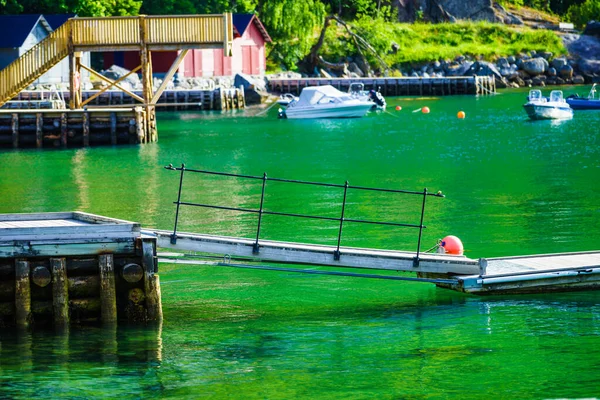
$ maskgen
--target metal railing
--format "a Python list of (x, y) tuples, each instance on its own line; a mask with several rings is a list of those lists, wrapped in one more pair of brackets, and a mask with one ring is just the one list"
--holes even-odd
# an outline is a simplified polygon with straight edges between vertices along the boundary
[[(427, 196), (445, 197), (441, 192), (431, 193), (425, 188), (421, 191), (400, 190), (357, 186), (351, 186), (347, 180), (343, 185), (337, 184), (305, 181), (277, 178), (269, 178), (265, 172), (262, 176), (256, 176), (191, 169), (186, 168), (184, 163), (179, 167), (175, 167), (171, 164), (163, 168), (173, 171), (180, 171), (179, 184), (176, 206), (176, 212), (173, 233), (171, 237), (171, 243), (176, 245), (179, 219), (181, 206), (190, 206), (258, 214), (256, 233), (253, 246), (253, 252), (258, 255), (260, 247), (259, 242), (263, 215), (270, 215), (331, 221), (339, 221), (339, 226), (336, 249), (333, 254), (335, 260), (339, 260), (342, 234), (344, 223), (353, 223), (377, 225), (412, 228), (418, 229), (418, 235), (416, 256), (414, 260), (415, 266), (418, 266), (421, 249), (421, 242), (423, 230), (427, 227), (423, 225)], [(258, 209), (222, 206), (218, 205), (197, 203), (182, 201), (182, 195), (184, 176), (186, 172), (254, 180), (262, 182), (260, 202)], [(267, 181), (280, 182), (292, 184), (308, 185), (343, 189), (343, 198), (339, 218), (317, 215), (311, 215), (270, 211), (265, 210), (265, 193)], [(346, 218), (347, 195), (349, 190), (380, 192), (422, 196), (420, 219), (419, 224), (402, 223), (394, 222), (365, 220)]]

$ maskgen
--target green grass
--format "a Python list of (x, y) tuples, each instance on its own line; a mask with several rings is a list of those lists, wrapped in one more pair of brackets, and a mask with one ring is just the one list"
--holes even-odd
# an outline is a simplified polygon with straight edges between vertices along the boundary
[[(420, 23), (410, 24), (391, 23), (369, 19), (352, 22), (353, 31), (368, 41), (389, 66), (398, 69), (405, 65), (423, 63), (444, 59), (450, 60), (459, 55), (481, 57), (485, 60), (493, 61), (500, 57), (535, 51), (550, 51), (556, 56), (566, 53), (560, 37), (548, 30), (535, 30), (524, 27), (516, 28), (485, 22), (468, 22), (433, 24)], [(328, 30), (322, 54), (327, 61), (340, 61), (356, 53), (356, 45), (343, 27), (332, 27)], [(391, 54), (391, 45), (395, 41), (401, 48), (396, 54)], [(363, 50), (364, 54), (372, 61), (371, 56)]]

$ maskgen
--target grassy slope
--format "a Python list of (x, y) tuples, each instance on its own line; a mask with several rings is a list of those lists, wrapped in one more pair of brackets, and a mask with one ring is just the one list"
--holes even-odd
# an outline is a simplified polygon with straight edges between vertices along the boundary
[[(552, 52), (555, 56), (567, 53), (560, 38), (554, 31), (534, 29), (526, 27), (511, 27), (501, 24), (494, 24), (486, 22), (467, 22), (436, 24), (417, 23), (413, 24), (387, 23), (370, 19), (351, 22), (353, 31), (368, 40), (387, 64), (396, 68), (411, 64), (418, 64), (443, 59), (453, 59), (459, 55), (478, 57), (492, 61), (502, 56), (515, 55), (521, 52), (525, 53), (531, 50)], [(330, 61), (340, 61), (349, 55), (356, 54), (356, 47), (343, 27), (329, 28), (327, 34), (327, 40), (322, 52), (323, 57)], [(401, 47), (395, 55), (390, 52), (393, 41)]]

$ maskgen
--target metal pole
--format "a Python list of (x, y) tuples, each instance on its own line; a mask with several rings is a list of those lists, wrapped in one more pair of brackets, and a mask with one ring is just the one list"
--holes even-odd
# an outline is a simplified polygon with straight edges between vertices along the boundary
[(339, 232), (338, 237), (337, 248), (334, 253), (334, 260), (339, 260), (340, 258), (340, 247), (342, 231), (345, 212), (345, 208), (347, 195), (347, 191), (349, 186), (349, 182), (347, 181), (346, 180), (344, 187), (344, 192), (340, 222)]
[(176, 231), (177, 233), (177, 227), (178, 221), (179, 211), (181, 200), (182, 185), (185, 168), (185, 164), (182, 163), (181, 168), (180, 180), (178, 194), (175, 220), (174, 229), (173, 233), (171, 237), (171, 244), (176, 244), (177, 238)]
[(418, 239), (417, 252), (416, 257), (413, 262), (413, 267), (417, 268), (419, 265), (419, 260), (421, 241), (423, 228), (423, 224), (426, 201), (427, 193), (427, 188), (424, 188), (423, 193), (423, 197), (421, 215), (419, 227), (419, 234)]
[(253, 254), (258, 254), (259, 252), (259, 239), (263, 210), (264, 198), (267, 176), (266, 171), (263, 175), (262, 190), (261, 197), (260, 206), (258, 214), (258, 222), (257, 229), (256, 240), (253, 246)]

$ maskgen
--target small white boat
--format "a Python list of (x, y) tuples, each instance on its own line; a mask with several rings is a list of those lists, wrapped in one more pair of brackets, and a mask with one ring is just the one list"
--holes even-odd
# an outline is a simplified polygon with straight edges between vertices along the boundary
[(303, 118), (350, 118), (363, 117), (370, 110), (373, 105), (371, 101), (354, 98), (347, 93), (342, 92), (330, 85), (304, 87), (298, 99), (289, 103), (286, 109), (279, 109), (279, 116), (282, 118), (288, 118), (292, 119)]
[(386, 102), (384, 97), (379, 91), (371, 90), (368, 91), (364, 89), (364, 84), (361, 82), (355, 82), (350, 84), (348, 92), (352, 97), (362, 100), (371, 101), (373, 104), (371, 110), (385, 110), (386, 106)]
[(523, 106), (529, 117), (534, 120), (547, 119), (569, 119), (573, 117), (573, 110), (563, 97), (562, 91), (558, 90), (551, 91), (549, 98), (545, 98), (542, 94), (540, 90), (534, 89), (529, 92), (528, 102)]
[(290, 93), (286, 93), (280, 95), (278, 100), (277, 101), (278, 104), (285, 107), (289, 105), (292, 101), (297, 101), (298, 97)]

